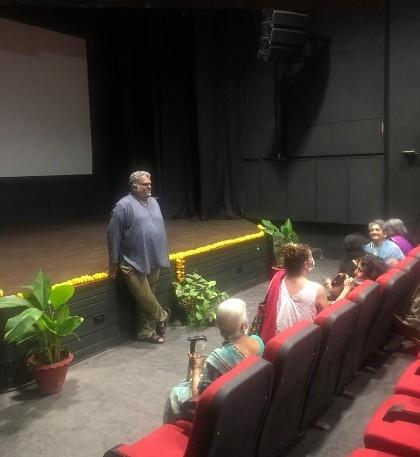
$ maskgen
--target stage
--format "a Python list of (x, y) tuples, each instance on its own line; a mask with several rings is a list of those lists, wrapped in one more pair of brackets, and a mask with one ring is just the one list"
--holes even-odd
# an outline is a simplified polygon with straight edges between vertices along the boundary
[[(63, 282), (72, 278), (106, 271), (108, 267), (107, 243), (106, 234), (108, 220), (97, 222), (83, 222), (46, 226), (30, 227), (6, 231), (0, 235), (0, 249), (2, 260), (0, 264), (0, 287), (6, 295), (19, 292), (22, 285), (30, 283), (33, 279), (37, 271), (41, 268), (50, 276), (53, 283)], [(169, 249), (170, 254), (193, 249), (227, 239), (235, 238), (257, 232), (257, 227), (245, 219), (229, 220), (194, 221), (184, 219), (166, 221)]]
[[(176, 318), (176, 300), (173, 284), (181, 268), (186, 273), (197, 272), (207, 279), (216, 280), (218, 288), (231, 294), (258, 284), (269, 278), (273, 261), (271, 242), (253, 223), (243, 220), (215, 220), (209, 221), (171, 220), (166, 223), (170, 253), (172, 259), (170, 268), (162, 270), (156, 292), (159, 302), (173, 311), (172, 318)], [(107, 221), (97, 222), (83, 222), (54, 226), (25, 228), (4, 232), (0, 237), (0, 250), (2, 257), (0, 268), (0, 287), (6, 295), (22, 291), (22, 285), (30, 283), (40, 267), (51, 277), (52, 284), (106, 271), (108, 266), (106, 235)], [(125, 284), (121, 277), (114, 281), (106, 277), (100, 280), (89, 281), (76, 287), (76, 292), (70, 303), (72, 313), (84, 317), (84, 321), (78, 332), (79, 339), (72, 337), (66, 338), (66, 344), (75, 354), (77, 361), (133, 338), (134, 306)], [(26, 380), (24, 344), (18, 347), (0, 342), (0, 392)], [(0, 313), (0, 327), (17, 312), (13, 308)], [(182, 260), (180, 265), (173, 254)]]

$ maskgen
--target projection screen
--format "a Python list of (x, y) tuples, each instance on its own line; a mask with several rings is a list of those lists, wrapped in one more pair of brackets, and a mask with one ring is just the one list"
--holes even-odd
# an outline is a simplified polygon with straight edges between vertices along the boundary
[(46, 176), (92, 174), (92, 154), (86, 50), (86, 43), (83, 39), (0, 18), (0, 177)]

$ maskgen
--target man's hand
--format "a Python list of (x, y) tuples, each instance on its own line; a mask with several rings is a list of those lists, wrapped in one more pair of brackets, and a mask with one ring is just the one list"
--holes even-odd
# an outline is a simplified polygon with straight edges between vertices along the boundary
[(109, 265), (109, 277), (112, 279), (116, 279), (117, 275), (118, 268), (118, 264), (117, 263), (115, 264), (110, 262)]

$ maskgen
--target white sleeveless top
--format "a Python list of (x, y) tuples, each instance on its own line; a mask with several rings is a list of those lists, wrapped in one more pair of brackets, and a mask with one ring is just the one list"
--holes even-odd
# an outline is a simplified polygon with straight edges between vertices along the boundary
[(321, 285), (312, 281), (308, 281), (304, 286), (297, 294), (290, 296), (284, 280), (281, 283), (279, 296), (277, 304), (277, 319), (276, 324), (277, 332), (280, 332), (289, 328), (301, 320), (308, 320), (313, 321), (316, 314), (316, 298), (318, 290)]

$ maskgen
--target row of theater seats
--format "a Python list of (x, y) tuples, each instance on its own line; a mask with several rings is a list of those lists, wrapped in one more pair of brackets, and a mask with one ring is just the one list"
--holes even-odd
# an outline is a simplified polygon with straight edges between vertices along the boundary
[(119, 445), (108, 451), (104, 457), (255, 457), (278, 457), (298, 439), (302, 431), (316, 421), (334, 399), (353, 378), (357, 369), (364, 365), (369, 355), (381, 347), (388, 337), (394, 313), (404, 311), (405, 297), (420, 280), (420, 246), (396, 267), (388, 271), (374, 282), (366, 281), (353, 290), (348, 298), (338, 301), (317, 315), (314, 323), (302, 321), (271, 339), (266, 346), (264, 358), (250, 357), (212, 383), (199, 397), (194, 422), (178, 421), (175, 425), (166, 424), (131, 445)]
[(365, 430), (364, 439), (366, 449), (359, 449), (351, 453), (349, 457), (420, 457), (420, 351), (416, 361), (410, 364), (398, 381), (394, 389), (395, 394), (389, 397), (377, 410)]

